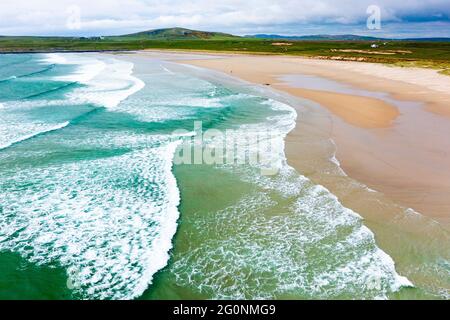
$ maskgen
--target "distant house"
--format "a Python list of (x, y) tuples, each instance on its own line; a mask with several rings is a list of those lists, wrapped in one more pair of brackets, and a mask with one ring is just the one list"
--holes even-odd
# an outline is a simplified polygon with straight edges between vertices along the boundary
[(376, 44), (372, 44), (371, 47), (372, 48), (377, 48), (380, 46)]

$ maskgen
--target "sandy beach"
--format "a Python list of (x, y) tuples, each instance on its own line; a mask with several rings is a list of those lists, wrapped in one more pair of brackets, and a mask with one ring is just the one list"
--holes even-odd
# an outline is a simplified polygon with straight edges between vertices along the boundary
[[(447, 91), (450, 86), (450, 77), (439, 74), (433, 70), (413, 68), (401, 68), (369, 63), (334, 61), (277, 56), (213, 55), (209, 57), (183, 60), (177, 57), (177, 62), (214, 70), (280, 91), (315, 103), (315, 110), (328, 117), (330, 136), (337, 146), (336, 158), (347, 175), (372, 189), (380, 192), (400, 205), (447, 224), (450, 220), (450, 149), (450, 95)], [(303, 172), (307, 170), (304, 151), (298, 144), (299, 131), (305, 130), (303, 111), (298, 109), (300, 115), (296, 129), (288, 136), (286, 151), (289, 163)], [(345, 191), (341, 190), (337, 183), (327, 183), (323, 178), (319, 181), (345, 200)], [(355, 204), (347, 203), (350, 208)], [(311, 172), (310, 177), (316, 177)]]

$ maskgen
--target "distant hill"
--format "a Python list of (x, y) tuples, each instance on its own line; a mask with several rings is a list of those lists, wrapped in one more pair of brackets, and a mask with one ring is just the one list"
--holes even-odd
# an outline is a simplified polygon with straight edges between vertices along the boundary
[(258, 34), (254, 35), (249, 35), (245, 37), (252, 38), (264, 39), (283, 40), (301, 40), (324, 41), (370, 41), (385, 40), (385, 39), (373, 37), (353, 35), (350, 34), (346, 35), (319, 35), (297, 36), (286, 36), (274, 34)]
[(137, 33), (119, 36), (114, 38), (140, 39), (153, 40), (196, 40), (194, 39), (203, 40), (218, 40), (232, 38), (238, 38), (240, 37), (229, 34), (217, 32), (213, 32), (193, 30), (184, 28), (170, 28), (158, 29), (140, 32)]
[(450, 38), (444, 37), (440, 37), (442, 38), (408, 38), (403, 40), (410, 41), (416, 41), (433, 42), (450, 42)]
[(254, 35), (248, 35), (244, 37), (250, 38), (265, 39), (276, 40), (309, 41), (372, 41), (391, 41), (400, 40), (407, 41), (430, 42), (450, 42), (450, 38), (444, 38), (446, 37), (438, 38), (406, 38), (402, 39), (384, 38), (364, 36), (354, 35), (350, 34), (344, 35), (318, 35), (296, 36), (286, 36), (274, 34), (258, 34)]

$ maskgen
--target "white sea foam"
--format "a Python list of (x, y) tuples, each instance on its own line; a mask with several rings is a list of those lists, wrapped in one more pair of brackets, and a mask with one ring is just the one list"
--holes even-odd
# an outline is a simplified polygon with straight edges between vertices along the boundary
[(47, 64), (67, 64), (67, 59), (63, 55), (55, 53), (48, 53), (50, 54), (45, 54), (41, 61)]
[(116, 60), (112, 61), (114, 62), (108, 64), (103, 72), (97, 76), (86, 82), (83, 83), (88, 86), (86, 90), (84, 88), (75, 90), (70, 96), (74, 99), (86, 99), (90, 102), (95, 104), (104, 106), (108, 108), (113, 108), (118, 106), (120, 102), (124, 100), (131, 95), (141, 90), (145, 85), (145, 83), (132, 75), (133, 67), (132, 63)]
[[(240, 202), (214, 214), (214, 219), (203, 218), (200, 214), (192, 217), (196, 222), (192, 236), (208, 239), (199, 246), (189, 246), (174, 263), (172, 271), (177, 283), (188, 287), (193, 291), (220, 299), (267, 299), (293, 297), (316, 298), (336, 298), (350, 296), (371, 299), (382, 298), (404, 286), (412, 285), (407, 279), (396, 274), (393, 260), (377, 247), (372, 233), (361, 223), (361, 219), (351, 211), (341, 206), (334, 197), (321, 187), (316, 187), (304, 180), (298, 196), (287, 197), (292, 200), (284, 207), (267, 192), (259, 192), (245, 197)], [(281, 189), (280, 194), (286, 196)], [(225, 237), (220, 235), (234, 235)]]
[[(281, 111), (280, 115), (268, 117), (265, 123), (241, 125), (234, 138), (238, 143), (247, 144), (239, 139), (249, 132), (263, 132), (268, 129), (272, 133), (270, 154), (272, 165), (280, 170), (276, 176), (261, 176), (259, 165), (247, 166), (222, 166), (226, 170), (231, 170), (245, 182), (259, 186), (261, 191), (245, 197), (240, 202), (214, 214), (214, 219), (198, 215), (190, 218), (196, 221), (192, 235), (207, 240), (200, 245), (188, 247), (174, 263), (172, 270), (176, 282), (202, 294), (220, 299), (268, 299), (298, 296), (309, 298), (336, 298), (348, 296), (357, 296), (371, 299), (382, 298), (404, 286), (413, 286), (408, 279), (397, 274), (393, 260), (377, 246), (373, 234), (362, 222), (362, 218), (356, 213), (342, 206), (336, 197), (322, 186), (316, 185), (287, 165), (284, 150), (284, 141), (287, 134), (295, 127), (297, 114), (294, 109), (285, 104), (269, 99), (262, 103), (274, 110)], [(257, 144), (249, 146), (249, 153), (264, 152)], [(222, 141), (213, 141), (219, 145)]]
[(134, 66), (133, 63), (116, 59), (103, 57), (96, 57), (72, 54), (52, 54), (47, 56), (42, 60), (49, 63), (72, 65), (77, 66), (76, 70), (71, 74), (63, 76), (53, 77), (54, 80), (70, 82), (76, 82), (84, 85), (84, 87), (75, 90), (67, 95), (73, 101), (80, 103), (91, 103), (109, 108), (117, 107), (120, 103), (131, 95), (141, 90), (146, 85), (143, 81), (137, 78), (132, 75)]
[(66, 122), (54, 125), (50, 124), (42, 123), (26, 123), (10, 124), (6, 126), (0, 122), (0, 150), (8, 148), (15, 144), (25, 141), (42, 134), (62, 129), (70, 124), (70, 122)]
[[(16, 186), (33, 181), (34, 188), (5, 190), (0, 196), (2, 207), (0, 249), (16, 251), (26, 258), (39, 264), (55, 263), (66, 267), (72, 287), (82, 298), (132, 298), (141, 294), (152, 281), (153, 274), (166, 265), (173, 235), (177, 227), (179, 197), (175, 179), (171, 171), (173, 154), (179, 142), (170, 142), (178, 137), (149, 135), (111, 133), (110, 135), (80, 137), (79, 141), (71, 139), (60, 141), (60, 145), (97, 148), (133, 147), (139, 151), (111, 158), (50, 166), (44, 169), (37, 168), (21, 170), (20, 174), (4, 175), (0, 183), (10, 182)], [(144, 87), (144, 83), (132, 75), (134, 64), (114, 59), (67, 54), (51, 54), (41, 61), (46, 64), (76, 65), (75, 71), (71, 75), (54, 77), (53, 80), (79, 83), (83, 86), (67, 94), (64, 100), (7, 101), (11, 109), (20, 110), (21, 114), (9, 113), (0, 119), (0, 146), (7, 147), (40, 134), (60, 129), (67, 126), (69, 122), (58, 124), (37, 122), (24, 113), (40, 107), (93, 104), (112, 109), (117, 108), (120, 102)]]
[[(50, 166), (45, 168), (24, 169), (17, 174), (13, 172), (2, 180), (0, 199), (2, 204), (0, 249), (18, 252), (31, 261), (39, 264), (56, 263), (67, 268), (71, 284), (82, 298), (113, 299), (128, 299), (140, 296), (152, 281), (154, 273), (166, 265), (177, 225), (179, 197), (176, 181), (171, 171), (173, 154), (178, 142), (174, 142), (158, 148), (150, 148), (111, 158)], [(33, 182), (33, 187), (24, 189), (19, 186)]]
[[(280, 171), (286, 164), (287, 160), (284, 153), (285, 145), (285, 139), (288, 133), (295, 128), (296, 122), (297, 114), (293, 108), (283, 103), (270, 99), (259, 103), (269, 106), (273, 110), (280, 111), (279, 115), (268, 117), (266, 122), (239, 125), (239, 130), (231, 132), (232, 136), (227, 135), (227, 139), (232, 138), (240, 149), (244, 148), (248, 149), (246, 153), (236, 154), (236, 163), (246, 163), (246, 159), (258, 157), (261, 161), (256, 165), (261, 169), (268, 169), (272, 172)], [(254, 133), (259, 139), (252, 144), (248, 142), (248, 133)]]
[[(26, 140), (43, 133), (60, 129), (68, 124), (67, 122), (57, 124), (53, 123), (39, 122), (28, 118), (23, 112), (41, 107), (83, 104), (89, 103), (110, 108), (116, 107), (119, 103), (145, 86), (144, 82), (132, 75), (134, 65), (128, 62), (105, 58), (98, 58), (76, 54), (45, 54), (40, 63), (72, 65), (76, 66), (74, 72), (68, 75), (52, 77), (55, 81), (79, 82), (84, 87), (70, 91), (64, 100), (59, 99), (53, 100), (42, 99), (26, 101), (10, 101), (0, 104), (1, 110), (20, 110), (21, 114), (15, 112), (3, 114), (0, 120), (0, 149), (7, 148), (16, 143)], [(11, 108), (6, 109), (6, 105)]]
[(334, 149), (331, 158), (330, 156), (330, 161), (335, 165), (337, 169), (339, 174), (343, 176), (347, 176), (347, 175), (344, 170), (343, 170), (339, 161), (336, 156), (337, 152), (337, 146), (334, 140), (332, 139), (330, 139), (331, 144), (332, 144)]
[(106, 68), (106, 63), (98, 59), (94, 58), (90, 58), (86, 56), (74, 54), (55, 54), (46, 54), (40, 61), (47, 64), (72, 65), (77, 66), (76, 70), (70, 74), (59, 76), (53, 77), (53, 79), (58, 81), (86, 83), (92, 79), (100, 73)]
[[(148, 83), (153, 83), (155, 77), (158, 77), (158, 85), (153, 85), (151, 90), (146, 90), (143, 94), (138, 93), (131, 99), (124, 101), (113, 110), (135, 116), (139, 121), (146, 122), (160, 122), (170, 120), (179, 119), (186, 120), (198, 118), (198, 109), (224, 108), (235, 103), (239, 103), (244, 99), (255, 99), (255, 96), (241, 93), (226, 92), (222, 94), (218, 94), (218, 87), (203, 80), (189, 77), (176, 73), (174, 75), (151, 73)], [(142, 78), (146, 81), (147, 74)]]
[(172, 75), (176, 74), (170, 70), (162, 65), (161, 64), (161, 68), (167, 73), (171, 75)]

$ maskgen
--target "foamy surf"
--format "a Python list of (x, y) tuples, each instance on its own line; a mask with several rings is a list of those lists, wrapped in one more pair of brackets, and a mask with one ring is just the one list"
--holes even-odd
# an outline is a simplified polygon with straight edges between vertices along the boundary
[[(300, 199), (293, 211), (272, 211), (277, 204), (268, 193), (258, 193), (244, 198), (238, 203), (216, 213), (214, 222), (196, 215), (198, 221), (195, 229), (188, 237), (196, 235), (208, 240), (201, 245), (188, 247), (180, 259), (175, 260), (172, 271), (177, 283), (190, 288), (195, 292), (219, 299), (273, 299), (299, 296), (311, 299), (324, 299), (350, 297), (357, 297), (367, 299), (386, 299), (388, 294), (397, 291), (400, 287), (412, 285), (407, 279), (396, 274), (393, 260), (376, 246), (371, 232), (361, 224), (360, 220), (324, 194), (324, 197)], [(215, 230), (220, 230), (224, 234), (234, 233), (233, 237), (229, 238), (214, 234)], [(317, 204), (321, 211), (314, 211), (317, 207), (309, 207), (305, 201), (312, 205)], [(354, 230), (346, 234), (340, 235), (344, 229)], [(215, 265), (221, 265), (220, 273), (216, 271)], [(238, 233), (232, 226), (239, 226)]]
[[(68, 126), (70, 123), (69, 121), (55, 125), (39, 124), (33, 124), (31, 129), (32, 133), (26, 134), (17, 138), (12, 137), (12, 138), (8, 137), (6, 134), (1, 136), (4, 139), (0, 139), (0, 150), (5, 149), (17, 144), (33, 138), (43, 134), (59, 130)], [(1, 127), (0, 132), (5, 131), (5, 127)], [(40, 128), (37, 131), (36, 128)], [(1, 141), (5, 139), (7, 141)], [(9, 128), (6, 129), (9, 131)]]
[[(151, 284), (154, 274), (166, 265), (172, 245), (172, 240), (177, 228), (179, 196), (176, 180), (172, 173), (172, 158), (181, 136), (129, 134), (111, 132), (94, 135), (70, 135), (58, 141), (57, 148), (64, 148), (67, 155), (78, 148), (86, 150), (132, 148), (137, 149), (126, 153), (119, 152), (113, 157), (102, 157), (52, 165), (41, 168), (23, 168), (18, 172), (4, 168), (0, 184), (5, 192), (0, 195), (4, 215), (0, 219), (0, 251), (7, 250), (20, 253), (23, 257), (37, 264), (57, 264), (67, 269), (68, 285), (76, 297), (88, 299), (131, 299), (139, 296)], [(144, 82), (132, 76), (134, 64), (102, 56), (97, 59), (89, 56), (52, 54), (46, 56), (39, 63), (74, 66), (73, 72), (63, 76), (50, 76), (51, 81), (80, 83), (81, 87), (74, 87), (62, 96), (39, 98), (17, 101), (8, 101), (9, 110), (1, 120), (0, 127), (8, 138), (2, 146), (6, 148), (16, 144), (69, 126), (70, 120), (56, 125), (33, 120), (38, 111), (57, 112), (69, 107), (75, 110), (77, 106), (88, 112), (77, 112), (76, 124), (90, 112), (87, 103), (113, 110), (124, 100), (144, 87)], [(35, 188), (28, 190), (18, 186), (33, 181)], [(15, 109), (24, 113), (17, 115)]]
[[(175, 178), (172, 173), (172, 157), (178, 142), (173, 142), (165, 146), (139, 151), (109, 159), (50, 167), (40, 170), (23, 170), (13, 178), (15, 186), (28, 181), (40, 181), (35, 190), (17, 197), (15, 190), (2, 185), (1, 201), (5, 213), (0, 219), (3, 234), (0, 238), (0, 249), (18, 252), (31, 261), (40, 264), (57, 263), (67, 268), (71, 286), (80, 297), (94, 299), (130, 299), (139, 296), (150, 284), (155, 273), (166, 265), (173, 235), (177, 228), (179, 196)], [(132, 185), (126, 190), (115, 189), (130, 180), (138, 180), (138, 184)], [(159, 184), (157, 188), (145, 188), (155, 183)], [(16, 205), (22, 208), (20, 213), (15, 210)], [(94, 175), (97, 170), (102, 170), (102, 174)]]
[[(70, 128), (30, 141), (31, 153), (4, 150), (1, 155), (0, 178), (2, 213), (0, 217), (0, 250), (16, 252), (29, 261), (42, 265), (59, 265), (67, 270), (69, 288), (77, 299), (129, 299), (140, 297), (152, 283), (155, 273), (164, 268), (163, 283), (153, 288), (173, 288), (210, 298), (248, 299), (297, 297), (304, 298), (384, 298), (410, 282), (396, 273), (394, 262), (377, 246), (371, 231), (364, 226), (361, 217), (347, 209), (326, 189), (315, 185), (288, 166), (284, 152), (286, 135), (295, 127), (297, 114), (290, 106), (256, 93), (231, 89), (218, 82), (205, 80), (170, 66), (171, 73), (161, 69), (161, 62), (146, 63), (146, 72), (139, 70), (139, 80), (133, 74), (134, 64), (100, 55), (75, 55), (55, 54), (40, 62), (65, 67), (26, 80), (40, 82), (48, 78), (54, 81), (75, 82), (80, 85), (43, 97), (8, 103), (5, 112), (15, 125), (9, 126), (5, 132), (14, 132), (13, 128), (38, 123), (35, 118), (56, 116), (72, 123)], [(178, 237), (187, 245), (172, 248), (172, 241), (178, 226), (180, 195), (172, 168), (174, 154), (180, 139), (188, 139), (197, 134), (191, 125), (196, 120), (204, 120), (205, 128), (233, 129), (237, 143), (245, 144), (242, 138), (246, 131), (271, 131), (271, 162), (279, 169), (276, 176), (263, 176), (259, 166), (194, 166), (177, 168), (177, 176), (184, 185), (183, 193), (192, 191), (194, 198), (184, 198), (183, 210), (192, 205), (194, 210), (186, 212), (184, 230)], [(259, 145), (251, 145), (249, 152), (260, 152)], [(186, 129), (183, 135), (172, 135), (173, 130)], [(19, 119), (14, 111), (29, 112)], [(219, 209), (204, 210), (214, 203)], [(170, 249), (173, 263), (168, 265)], [(60, 70), (69, 70), (63, 77)], [(201, 195), (206, 207), (197, 198)], [(63, 123), (59, 120), (47, 124)]]
[(69, 94), (68, 98), (76, 102), (81, 103), (86, 102), (109, 108), (117, 107), (123, 100), (145, 87), (145, 83), (138, 78), (133, 76), (133, 63), (111, 58), (98, 58), (86, 55), (63, 54), (48, 54), (42, 61), (49, 64), (58, 64), (73, 65), (77, 67), (74, 72), (68, 75), (55, 77), (53, 79), (57, 81), (72, 82), (81, 83), (83, 87), (77, 89)]
[(146, 84), (132, 75), (134, 64), (114, 59), (89, 57), (85, 55), (71, 54), (45, 54), (39, 60), (42, 65), (67, 65), (76, 67), (72, 73), (62, 76), (52, 76), (50, 80), (68, 83), (79, 83), (82, 87), (73, 90), (66, 94), (66, 98), (59, 100), (48, 100), (33, 93), (33, 99), (6, 102), (11, 107), (7, 110), (4, 104), (0, 104), (0, 110), (6, 110), (7, 114), (3, 114), (0, 120), (0, 149), (8, 148), (14, 145), (45, 133), (58, 130), (68, 125), (68, 121), (58, 124), (48, 124), (21, 117), (16, 119), (15, 110), (19, 107), (26, 107), (28, 111), (41, 107), (64, 105), (68, 104), (72, 105), (89, 103), (109, 108), (115, 107), (126, 98), (142, 89)]
[[(259, 142), (249, 146), (249, 153), (236, 155), (236, 163), (246, 163), (238, 157), (248, 157), (254, 153), (270, 160), (272, 167), (276, 167), (278, 173), (274, 176), (265, 176), (260, 173), (262, 168), (258, 163), (251, 166), (219, 165), (218, 167), (237, 176), (246, 183), (259, 186), (259, 191), (244, 197), (236, 204), (214, 214), (212, 219), (204, 212), (190, 218), (197, 222), (187, 238), (194, 237), (205, 239), (200, 244), (189, 246), (176, 258), (171, 271), (175, 282), (189, 288), (194, 292), (217, 299), (270, 299), (300, 296), (308, 298), (336, 298), (352, 296), (368, 299), (384, 299), (401, 288), (414, 286), (409, 280), (396, 272), (394, 260), (377, 246), (374, 235), (363, 223), (361, 216), (343, 206), (334, 195), (322, 186), (317, 185), (288, 166), (284, 151), (286, 135), (295, 128), (297, 113), (290, 106), (272, 99), (264, 99), (260, 102), (278, 113), (270, 116), (263, 122), (240, 125), (231, 138), (239, 145), (247, 144), (246, 136), (248, 132), (262, 133), (271, 131), (270, 150), (262, 151)], [(207, 142), (210, 147), (220, 147), (225, 142), (218, 139)], [(233, 234), (223, 238), (221, 234)], [(220, 266), (219, 273), (215, 266)], [(329, 238), (328, 243), (322, 243)]]
[[(177, 283), (187, 287), (197, 293), (217, 299), (272, 299), (301, 296), (308, 299), (355, 297), (367, 299), (386, 299), (392, 293), (404, 287), (414, 287), (410, 281), (396, 272), (394, 260), (376, 245), (374, 235), (363, 223), (361, 216), (343, 206), (334, 195), (322, 186), (316, 185), (296, 172), (281, 159), (278, 175), (269, 177), (261, 175), (259, 168), (238, 168), (231, 166), (222, 166), (224, 170), (232, 172), (248, 184), (255, 184), (261, 187), (258, 191), (243, 197), (238, 203), (214, 214), (212, 218), (203, 212), (190, 218), (197, 222), (192, 230), (186, 237), (199, 237), (205, 240), (200, 244), (188, 246), (175, 261), (171, 271)], [(283, 149), (283, 136), (280, 132), (278, 146)], [(220, 272), (217, 271), (216, 265), (220, 265)]]

